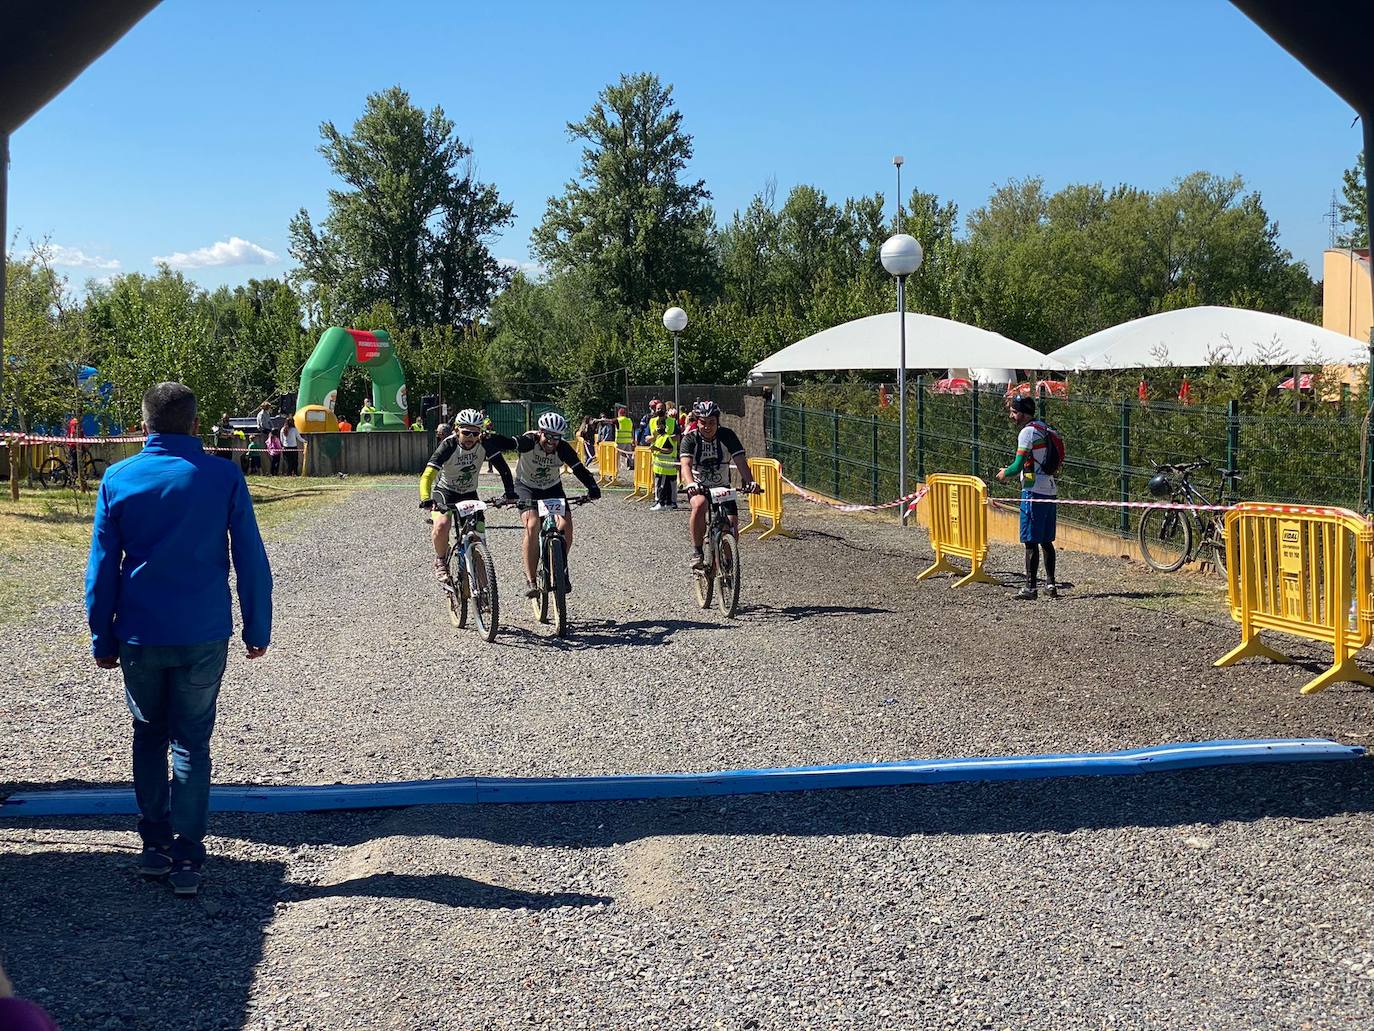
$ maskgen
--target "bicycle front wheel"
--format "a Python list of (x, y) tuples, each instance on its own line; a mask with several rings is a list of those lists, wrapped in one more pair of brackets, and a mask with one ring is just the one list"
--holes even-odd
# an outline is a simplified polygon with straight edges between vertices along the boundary
[(91, 484), (97, 483), (101, 480), (106, 464), (102, 459), (87, 456), (84, 465), (84, 471), (87, 482)]
[(714, 563), (716, 552), (709, 535), (704, 542), (705, 568), (693, 571), (697, 601), (701, 609), (708, 609), (712, 603), (714, 583)]
[(737, 541), (731, 533), (723, 533), (720, 539), (717, 556), (718, 608), (725, 617), (734, 617), (738, 604), (740, 585), (740, 564)]
[(450, 619), (453, 625), (459, 629), (467, 626), (468, 608), (466, 585), (464, 581), (466, 576), (463, 557), (456, 547), (450, 550), (448, 558), (449, 581), (444, 588), (448, 600)]
[(549, 547), (549, 563), (550, 593), (553, 604), (552, 620), (556, 636), (561, 637), (567, 636), (568, 625), (566, 607), (566, 563), (563, 540), (559, 536), (551, 539)]
[(1175, 509), (1151, 508), (1142, 513), (1139, 525), (1139, 541), (1143, 557), (1150, 567), (1160, 572), (1172, 572), (1178, 570), (1191, 555), (1193, 542), (1191, 526), (1184, 512)]
[(469, 550), (469, 583), (471, 587), (475, 625), (482, 637), (489, 642), (495, 641), (499, 620), (499, 604), (496, 575), (488, 549), (484, 541), (475, 541)]

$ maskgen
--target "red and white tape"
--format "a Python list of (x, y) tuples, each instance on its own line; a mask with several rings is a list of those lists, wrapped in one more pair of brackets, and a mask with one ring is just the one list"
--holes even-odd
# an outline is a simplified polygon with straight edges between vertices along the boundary
[(930, 488), (923, 484), (918, 490), (903, 497), (885, 503), (870, 505), (852, 504), (836, 502), (810, 492), (783, 475), (782, 480), (796, 493), (805, 500), (842, 512), (880, 511), (898, 507), (906, 504), (908, 512), (914, 510)]
[(50, 435), (38, 435), (26, 434), (13, 431), (0, 431), (0, 440), (25, 444), (56, 444), (74, 446), (82, 446), (115, 443), (143, 443), (146, 438), (141, 435), (110, 436), (100, 437), (74, 437)]

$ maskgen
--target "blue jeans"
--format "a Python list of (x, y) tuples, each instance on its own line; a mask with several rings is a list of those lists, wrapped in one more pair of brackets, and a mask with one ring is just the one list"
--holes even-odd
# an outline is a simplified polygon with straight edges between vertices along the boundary
[[(202, 863), (205, 853), (203, 842), (207, 829), (211, 767), (209, 744), (215, 721), (217, 699), (227, 659), (228, 641), (182, 646), (141, 646), (120, 644), (119, 654), (126, 690), (126, 701), (133, 718), (133, 772), (136, 797), (141, 815), (137, 829), (145, 845), (169, 848), (174, 859)], [(169, 746), (172, 754), (172, 779), (169, 788), (167, 758)]]

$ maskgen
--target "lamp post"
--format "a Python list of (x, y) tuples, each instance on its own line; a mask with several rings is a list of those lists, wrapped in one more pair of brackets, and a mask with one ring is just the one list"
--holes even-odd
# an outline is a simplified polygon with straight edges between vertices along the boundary
[(904, 163), (904, 158), (901, 154), (893, 157), (893, 164), (896, 169), (896, 220), (895, 227), (898, 234), (902, 233), (901, 204), (902, 206), (901, 188), (900, 184), (901, 180), (901, 168)]
[(688, 321), (688, 315), (682, 308), (675, 306), (665, 311), (662, 321), (666, 329), (672, 334), (673, 340), (674, 398), (674, 405), (681, 414), (681, 408), (679, 374), (679, 335), (686, 328)]
[[(897, 278), (899, 329), (898, 389), (899, 395), (899, 496), (904, 499), (907, 494), (907, 441), (906, 420), (907, 402), (906, 383), (905, 282), (907, 277), (918, 270), (923, 260), (923, 251), (918, 241), (909, 235), (900, 233), (885, 240), (880, 252), (881, 261), (886, 271)], [(906, 508), (902, 506), (902, 523), (906, 523)]]

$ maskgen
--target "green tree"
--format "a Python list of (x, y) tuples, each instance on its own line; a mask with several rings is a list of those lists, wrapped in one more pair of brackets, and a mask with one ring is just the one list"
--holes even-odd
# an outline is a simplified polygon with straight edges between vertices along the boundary
[(649, 73), (622, 76), (618, 84), (605, 87), (585, 119), (567, 126), (569, 137), (583, 141), (580, 179), (568, 182), (562, 195), (550, 199), (544, 218), (532, 235), (533, 251), (556, 274), (574, 270), (584, 274), (595, 298), (607, 304), (609, 313), (638, 311), (683, 289), (706, 297), (715, 293), (718, 272), (711, 240), (713, 215), (705, 203), (710, 196), (703, 181), (688, 182), (682, 177), (693, 152), (691, 136), (682, 130), (682, 114), (673, 104), (671, 88)]
[(322, 323), (348, 322), (380, 301), (387, 302), (406, 328), (439, 324), (459, 327), (484, 314), (493, 296), (509, 281), (509, 273), (493, 258), (488, 245), (494, 234), (513, 220), (512, 206), (501, 202), (495, 188), (476, 179), (471, 149), (456, 137), (454, 124), (437, 105), (428, 114), (413, 104), (405, 89), (395, 87), (368, 96), (364, 113), (346, 134), (329, 121), (321, 124), (322, 155), (347, 188), (329, 190), (329, 212), (317, 229), (303, 208), (290, 224), (291, 254), (301, 264), (295, 275), (306, 288), (313, 316)]
[(0, 379), (0, 425), (11, 423), (21, 431), (28, 431), (38, 424), (58, 425), (78, 410), (82, 401), (76, 378), (89, 350), (82, 309), (72, 299), (66, 279), (53, 270), (48, 245), (38, 244), (24, 257), (6, 257), (4, 375)]
[(1367, 199), (1366, 155), (1362, 150), (1357, 156), (1355, 165), (1342, 173), (1342, 200), (1337, 211), (1342, 222), (1351, 227), (1350, 231), (1338, 237), (1339, 247), (1361, 248), (1369, 246), (1369, 232)]

